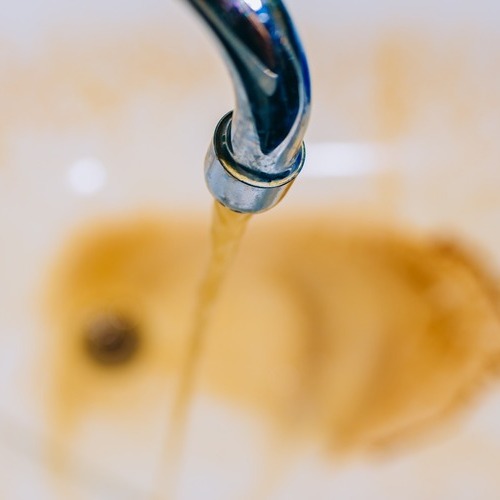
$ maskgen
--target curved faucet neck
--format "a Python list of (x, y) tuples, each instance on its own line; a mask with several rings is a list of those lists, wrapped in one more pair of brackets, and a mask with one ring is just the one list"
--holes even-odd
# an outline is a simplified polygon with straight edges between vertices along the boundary
[(229, 159), (233, 161), (235, 168), (247, 171), (251, 178), (274, 179), (288, 177), (297, 167), (297, 160), (303, 152), (302, 144), (310, 113), (310, 81), (306, 59), (300, 42), (287, 11), (280, 0), (187, 0), (207, 23), (221, 44), (233, 81), (236, 97), (236, 106), (231, 119), (227, 123), (227, 128), (219, 133), (226, 133), (224, 141)]

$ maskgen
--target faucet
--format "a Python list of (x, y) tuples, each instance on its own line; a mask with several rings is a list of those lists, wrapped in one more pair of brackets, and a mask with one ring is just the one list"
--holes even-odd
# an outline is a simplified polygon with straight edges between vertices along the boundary
[(217, 125), (205, 162), (205, 179), (210, 192), (222, 204), (233, 211), (245, 213), (258, 213), (272, 208), (283, 198), (302, 168), (305, 158), (304, 136), (310, 113), (310, 83), (308, 67), (304, 52), (289, 15), (281, 0), (188, 0), (209, 27), (219, 41), (232, 78), (236, 97), (236, 106), (233, 112), (226, 114)]

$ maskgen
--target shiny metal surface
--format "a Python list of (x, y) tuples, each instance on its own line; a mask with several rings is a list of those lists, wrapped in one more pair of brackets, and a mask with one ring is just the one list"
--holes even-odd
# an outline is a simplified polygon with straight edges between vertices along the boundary
[(282, 198), (301, 169), (305, 157), (303, 140), (310, 113), (310, 84), (308, 67), (302, 47), (289, 16), (282, 2), (278, 0), (214, 0), (209, 2), (200, 0), (188, 0), (210, 27), (222, 46), (235, 88), (236, 106), (232, 114), (226, 115), (217, 128), (207, 156), (205, 174), (208, 187), (216, 199), (235, 211), (257, 213), (271, 208)]

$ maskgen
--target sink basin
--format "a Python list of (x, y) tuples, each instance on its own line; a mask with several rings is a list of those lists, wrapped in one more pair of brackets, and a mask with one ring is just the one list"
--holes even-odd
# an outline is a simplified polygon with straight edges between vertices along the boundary
[[(127, 310), (169, 326), (168, 331), (184, 331), (191, 318), (198, 281), (207, 258), (211, 199), (202, 179), (203, 158), (217, 120), (234, 105), (229, 78), (211, 39), (181, 2), (30, 3), (29, 8), (10, 4), (0, 21), (0, 196), (2, 229), (0, 352), (0, 495), (22, 499), (80, 496), (84, 498), (147, 498), (152, 493), (166, 435), (180, 346), (160, 332), (137, 347), (137, 362), (110, 367), (94, 363), (81, 344), (71, 344), (61, 319), (82, 289), (63, 288), (62, 276), (77, 252), (84, 254), (88, 242), (119, 227), (151, 227), (152, 241), (166, 249), (173, 238), (178, 249), (170, 255), (153, 253), (165, 270), (171, 266), (173, 288), (161, 283), (168, 315), (159, 299), (149, 303), (135, 286), (123, 300)], [(287, 262), (278, 251), (286, 241), (303, 242), (302, 232), (317, 224), (394, 232), (405, 241), (448, 239), (467, 248), (492, 280), (500, 264), (500, 235), (495, 229), (500, 215), (498, 162), (500, 158), (498, 105), (500, 77), (498, 31), (500, 10), (495, 2), (485, 0), (461, 6), (426, 1), (410, 6), (392, 2), (334, 5), (324, 1), (288, 1), (309, 55), (313, 82), (313, 115), (308, 136), (308, 165), (281, 205), (271, 212), (254, 217), (225, 293), (227, 324), (219, 330), (249, 337), (272, 316), (274, 336), (263, 353), (257, 342), (245, 344), (245, 358), (224, 357), (224, 341), (210, 348), (191, 415), (179, 490), (180, 499), (227, 499), (253, 493), (275, 461), (279, 464), (271, 498), (395, 498), (466, 499), (474, 493), (487, 500), (500, 496), (496, 465), (500, 459), (500, 394), (493, 387), (478, 396), (473, 407), (443, 435), (379, 458), (358, 456), (346, 462), (331, 452), (319, 424), (305, 430), (295, 445), (275, 431), (276, 414), (285, 414), (287, 401), (275, 397), (293, 390), (297, 347), (286, 337), (303, 323), (306, 296), (275, 263)], [(111, 281), (108, 300), (118, 302)], [(250, 312), (242, 306), (247, 299), (255, 306)]]

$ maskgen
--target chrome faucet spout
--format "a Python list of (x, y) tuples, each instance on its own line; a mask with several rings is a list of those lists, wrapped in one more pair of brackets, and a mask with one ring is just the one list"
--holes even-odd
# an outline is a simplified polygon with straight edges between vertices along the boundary
[(236, 97), (236, 109), (223, 117), (216, 129), (206, 160), (205, 175), (208, 188), (215, 198), (230, 209), (240, 212), (258, 213), (271, 208), (281, 200), (301, 169), (305, 159), (304, 136), (310, 113), (310, 86), (308, 66), (301, 44), (288, 13), (280, 0), (187, 0), (206, 22), (221, 44), (233, 81)]

